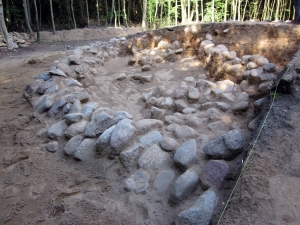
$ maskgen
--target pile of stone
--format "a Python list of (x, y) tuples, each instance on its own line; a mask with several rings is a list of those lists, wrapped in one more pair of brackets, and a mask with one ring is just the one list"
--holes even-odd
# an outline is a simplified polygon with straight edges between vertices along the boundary
[(269, 60), (257, 54), (251, 55), (245, 55), (238, 59), (236, 52), (228, 50), (226, 46), (222, 45), (215, 45), (212, 41), (211, 35), (207, 35), (208, 40), (202, 41), (200, 45), (198, 58), (203, 62), (210, 73), (210, 78), (214, 79), (219, 80), (229, 79), (240, 84), (244, 91), (245, 91), (251, 96), (256, 97), (263, 96), (269, 93), (277, 78), (275, 74), (276, 70), (276, 66), (274, 63), (270, 63)]
[[(129, 112), (123, 111), (112, 112), (107, 108), (100, 107), (98, 102), (93, 101), (87, 87), (95, 84), (96, 66), (101, 66), (109, 59), (125, 52), (127, 42), (125, 37), (112, 39), (108, 42), (97, 42), (69, 51), (67, 57), (56, 60), (49, 70), (41, 74), (30, 84), (26, 88), (24, 95), (31, 103), (38, 113), (47, 115), (51, 121), (56, 121), (46, 129), (46, 135), (50, 140), (46, 147), (48, 151), (55, 152), (62, 149), (65, 154), (78, 160), (85, 161), (96, 154), (102, 157), (111, 156), (119, 158), (120, 162), (129, 173), (127, 178), (123, 180), (124, 188), (137, 194), (146, 192), (151, 182), (158, 195), (169, 195), (170, 204), (175, 205), (190, 197), (200, 184), (203, 192), (193, 206), (179, 213), (174, 224), (209, 224), (215, 208), (218, 202), (218, 196), (214, 190), (220, 188), (230, 172), (228, 161), (233, 159), (244, 151), (247, 144), (244, 136), (245, 130), (241, 129), (242, 124), (227, 122), (225, 118), (228, 113), (238, 115), (247, 113), (252, 115), (248, 125), (249, 129), (256, 129), (258, 125), (258, 114), (266, 98), (259, 99), (252, 104), (249, 97), (253, 95), (253, 90), (262, 94), (266, 93), (265, 89), (258, 87), (274, 81), (275, 75), (270, 74), (276, 67), (258, 55), (244, 56), (239, 60), (234, 52), (229, 52), (225, 46), (216, 46), (209, 40), (201, 41), (199, 54), (203, 54), (207, 66), (211, 66), (213, 71), (217, 68), (225, 68), (222, 76), (230, 75), (236, 77), (236, 82), (227, 79), (214, 82), (210, 80), (202, 73), (197, 77), (185, 77), (175, 89), (168, 89), (163, 86), (157, 86), (153, 92), (145, 93), (142, 97), (147, 115), (145, 119), (136, 120)], [(139, 64), (142, 71), (149, 71), (157, 63), (168, 61), (173, 62), (180, 58), (183, 51), (182, 44), (178, 40), (171, 43), (162, 39), (155, 48), (138, 51), (134, 45), (130, 47), (134, 55), (129, 61), (129, 65)], [(143, 83), (152, 81), (152, 75), (135, 74), (131, 78)], [(203, 152), (208, 159), (201, 174), (197, 173), (200, 160), (199, 152)], [(116, 78), (120, 81), (125, 80), (126, 74), (121, 74)], [(210, 140), (204, 130), (213, 134), (214, 139)], [(215, 70), (214, 77), (221, 79), (220, 74)]]
[[(14, 48), (22, 48), (29, 47), (30, 41), (29, 43), (30, 38), (28, 34), (25, 33), (11, 32), (9, 35), (14, 44)], [(4, 35), (2, 34), (0, 34), (0, 47), (7, 47), (6, 41)]]

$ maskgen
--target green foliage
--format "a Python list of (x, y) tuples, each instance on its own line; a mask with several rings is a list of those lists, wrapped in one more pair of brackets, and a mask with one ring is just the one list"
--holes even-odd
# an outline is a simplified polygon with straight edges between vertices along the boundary
[[(221, 0), (215, 0), (214, 3), (214, 22), (219, 22), (223, 21), (225, 8), (225, 2)], [(205, 4), (204, 17), (204, 22), (212, 22), (212, 2), (208, 2)]]

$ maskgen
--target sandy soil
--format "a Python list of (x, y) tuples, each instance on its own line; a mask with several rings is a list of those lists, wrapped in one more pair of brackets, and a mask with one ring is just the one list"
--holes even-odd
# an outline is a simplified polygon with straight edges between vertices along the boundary
[[(1, 100), (0, 111), (0, 157), (1, 161), (0, 188), (0, 224), (171, 224), (176, 216), (186, 205), (182, 205), (174, 209), (174, 213), (169, 213), (172, 208), (164, 201), (169, 196), (163, 196), (147, 200), (146, 195), (131, 195), (125, 192), (122, 186), (116, 186), (116, 181), (123, 178), (122, 172), (113, 159), (109, 162), (105, 161), (101, 164), (96, 158), (87, 165), (69, 158), (61, 154), (53, 154), (46, 151), (44, 147), (45, 138), (37, 137), (43, 132), (39, 132), (47, 125), (34, 111), (29, 104), (22, 96), (26, 85), (32, 81), (35, 76), (48, 69), (55, 59), (64, 56), (66, 46), (74, 46), (88, 44), (93, 38), (93, 29), (89, 35), (88, 30), (84, 29), (85, 37), (75, 39), (80, 40), (87, 37), (85, 41), (71, 41), (73, 33), (64, 32), (64, 37), (68, 37), (66, 43), (58, 40), (40, 44), (33, 43), (28, 49), (21, 49), (14, 52), (1, 51), (0, 78)], [(246, 171), (221, 222), (223, 224), (300, 224), (300, 201), (299, 196), (300, 178), (299, 144), (297, 140), (300, 134), (299, 119), (300, 104), (298, 99), (288, 94), (277, 98), (261, 135), (256, 144)], [(116, 84), (111, 87), (103, 87), (98, 93), (103, 95), (109, 91), (127, 93), (123, 99), (113, 95), (104, 100), (103, 107), (107, 101), (112, 110), (127, 110), (136, 116), (140, 115), (141, 106), (129, 102), (139, 93), (152, 88), (154, 84), (137, 88), (131, 92), (130, 87), (123, 84)], [(163, 71), (164, 75), (158, 82), (174, 84), (182, 80), (182, 67), (186, 68), (184, 76), (195, 73), (193, 66), (198, 67), (197, 60), (192, 58), (183, 60), (180, 65), (168, 64), (161, 65), (156, 71)], [(114, 75), (127, 70), (134, 72), (135, 68), (125, 68), (121, 66), (128, 58), (110, 60), (102, 70), (107, 76), (100, 79), (112, 79)], [(103, 41), (120, 33), (124, 35), (138, 31), (110, 31), (103, 31)], [(218, 210), (211, 224), (216, 224), (221, 213), (224, 204), (219, 204)], [(225, 203), (234, 182), (231, 182), (223, 194), (223, 203)], [(171, 68), (178, 75), (165, 80)], [(36, 59), (36, 65), (28, 64), (28, 59)], [(184, 204), (190, 205), (195, 199), (191, 199)], [(50, 38), (45, 35), (45, 40)]]

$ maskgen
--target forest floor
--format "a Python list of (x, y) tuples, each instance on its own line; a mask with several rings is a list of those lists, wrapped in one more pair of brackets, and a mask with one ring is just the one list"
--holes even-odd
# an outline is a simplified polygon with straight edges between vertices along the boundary
[[(103, 179), (97, 167), (80, 163), (57, 154), (50, 153), (40, 147), (44, 143), (40, 143), (37, 135), (43, 128), (43, 122), (39, 120), (31, 106), (23, 97), (24, 88), (39, 74), (47, 70), (54, 60), (65, 55), (65, 48), (84, 45), (95, 40), (108, 40), (109, 38), (132, 34), (141, 31), (137, 28), (123, 29), (108, 28), (108, 30), (82, 29), (81, 33), (77, 31), (78, 36), (70, 31), (61, 31), (58, 37), (51, 36), (49, 32), (42, 35), (42, 44), (31, 43), (30, 47), (10, 52), (0, 50), (0, 172), (0, 224), (159, 224), (151, 221), (145, 207), (149, 203), (141, 201), (136, 207), (130, 206), (126, 210), (126, 204), (111, 200), (117, 198), (112, 182)], [(224, 214), (220, 224), (270, 224), (274, 225), (291, 224), (300, 224), (300, 146), (299, 142), (300, 130), (300, 102), (298, 98), (291, 95), (283, 95), (276, 98), (262, 131), (255, 144), (247, 167), (228, 207)], [(212, 224), (217, 224), (224, 201), (215, 215)], [(294, 57), (294, 63), (300, 67), (300, 57)], [(31, 58), (37, 62), (33, 65), (27, 63)], [(253, 145), (257, 133), (253, 133)], [(294, 89), (300, 88), (297, 81)], [(182, 77), (178, 77), (178, 82), (182, 81)], [(164, 69), (168, 69), (169, 65), (165, 65)], [(83, 38), (82, 32), (87, 32)], [(175, 220), (171, 218), (165, 221)]]

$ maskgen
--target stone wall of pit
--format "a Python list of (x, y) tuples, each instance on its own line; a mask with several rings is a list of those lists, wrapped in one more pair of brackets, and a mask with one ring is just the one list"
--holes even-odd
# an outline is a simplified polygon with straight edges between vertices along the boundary
[(231, 23), (227, 22), (225, 23), (212, 23), (198, 24), (187, 26), (180, 26), (172, 28), (166, 28), (133, 35), (134, 39), (133, 43), (140, 50), (146, 48), (152, 48), (156, 46), (160, 40), (165, 40), (171, 42), (177, 40), (184, 43), (184, 52), (187, 54), (198, 54), (200, 42), (205, 39), (206, 34), (210, 34), (213, 38), (214, 43), (217, 45), (222, 44), (228, 47), (231, 51), (235, 51), (239, 57), (246, 55), (259, 54), (276, 64), (282, 66), (286, 65), (290, 60), (298, 48), (300, 43), (300, 27), (281, 23), (259, 23), (245, 22)]

